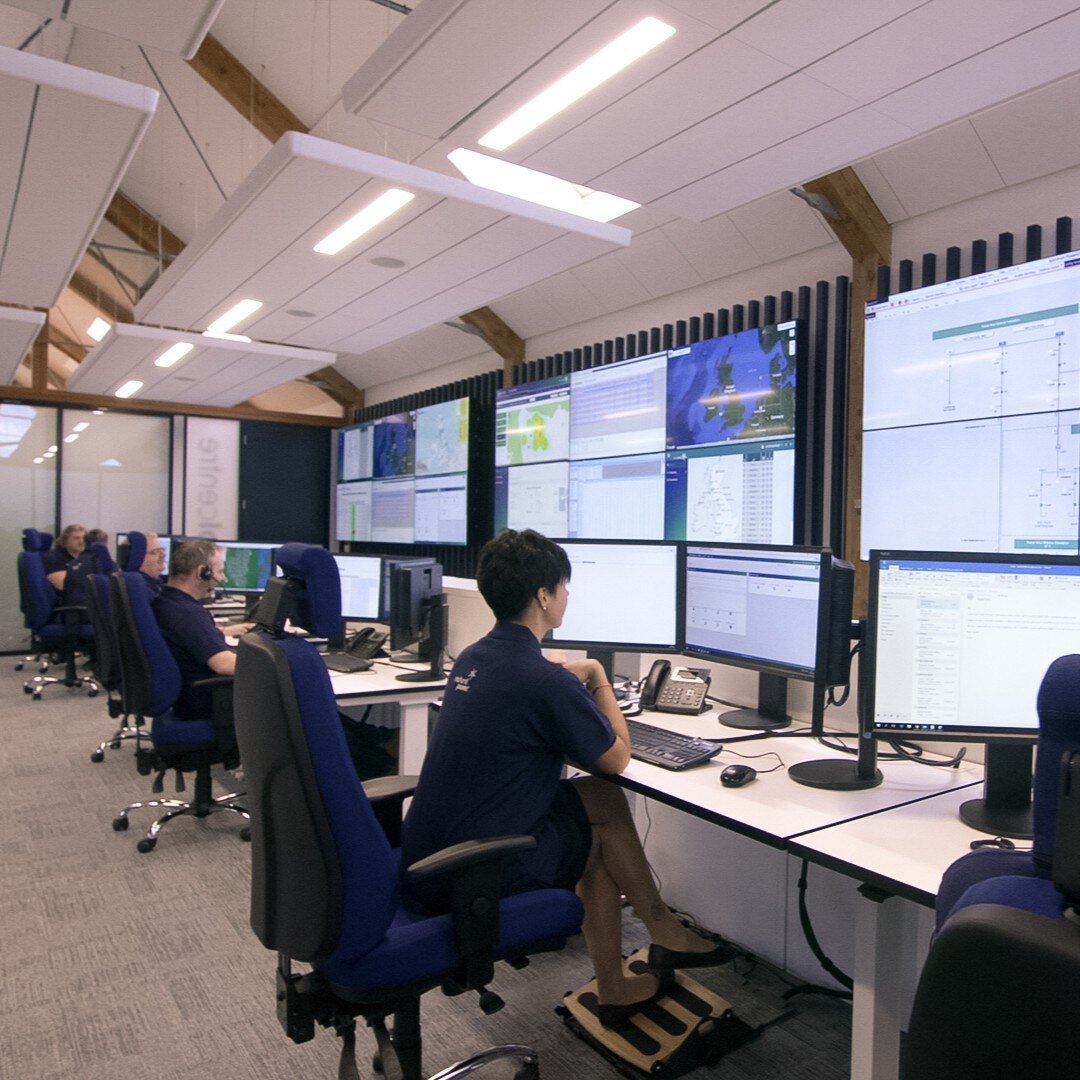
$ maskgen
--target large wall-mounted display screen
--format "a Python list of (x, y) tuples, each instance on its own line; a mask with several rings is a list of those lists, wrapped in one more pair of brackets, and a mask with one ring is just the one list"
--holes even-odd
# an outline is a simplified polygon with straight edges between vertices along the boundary
[(872, 548), (949, 551), (1077, 553), (1080, 540), (1080, 253), (1074, 252), (899, 294), (866, 307), (861, 545), (864, 559)]

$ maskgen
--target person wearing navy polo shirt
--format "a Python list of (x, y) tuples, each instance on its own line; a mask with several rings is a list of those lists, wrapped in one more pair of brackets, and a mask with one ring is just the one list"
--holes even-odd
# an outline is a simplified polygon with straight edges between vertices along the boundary
[(156, 533), (148, 532), (146, 536), (146, 553), (138, 571), (143, 575), (152, 599), (156, 598), (162, 591), (164, 587), (162, 576), (165, 572), (165, 551)]
[[(664, 987), (661, 976), (675, 968), (717, 965), (734, 957), (731, 947), (701, 938), (677, 920), (658, 893), (621, 788), (595, 776), (569, 781), (560, 779), (564, 760), (601, 775), (622, 773), (630, 759), (630, 735), (599, 661), (551, 662), (540, 652), (544, 635), (561, 624), (569, 596), (570, 562), (561, 547), (532, 530), (505, 531), (481, 550), (477, 586), (498, 620), (489, 635), (464, 650), (454, 665), (402, 836), (403, 867), (458, 842), (515, 834), (534, 835), (537, 847), (508, 861), (505, 894), (543, 887), (575, 888), (585, 907), (583, 933), (597, 976), (600, 1021), (609, 1026), (632, 1014)], [(628, 974), (623, 968), (621, 944), (621, 894), (625, 894), (652, 937), (648, 961), (654, 973)], [(448, 908), (448, 895), (437, 887), (420, 891), (417, 898), (436, 910)]]
[(96, 556), (86, 550), (86, 529), (81, 525), (72, 524), (64, 527), (52, 548), (45, 552), (42, 558), (47, 579), (60, 595), (60, 603), (66, 605), (80, 605), (84, 603), (86, 575), (100, 572)]

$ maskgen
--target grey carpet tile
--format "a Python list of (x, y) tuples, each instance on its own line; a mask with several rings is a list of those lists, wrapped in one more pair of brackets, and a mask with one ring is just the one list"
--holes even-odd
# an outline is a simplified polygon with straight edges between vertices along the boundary
[[(248, 929), (249, 846), (237, 838), (242, 821), (232, 814), (172, 822), (164, 828), (156, 851), (143, 855), (134, 846), (156, 815), (152, 809), (132, 811), (130, 830), (115, 833), (110, 824), (124, 803), (151, 798), (150, 779), (136, 774), (131, 743), (92, 765), (89, 753), (115, 729), (101, 698), (53, 687), (36, 703), (20, 690), (24, 675), (12, 671), (10, 658), (0, 658), (0, 794), (0, 956), (0, 1080), (213, 1080), (328, 1080), (337, 1074), (338, 1041), (324, 1031), (300, 1047), (287, 1040), (275, 1017), (273, 958)], [(617, 1074), (569, 1031), (553, 1013), (563, 994), (587, 982), (592, 973), (582, 941), (576, 937), (562, 953), (537, 956), (523, 972), (500, 966), (492, 986), (507, 1006), (491, 1018), (480, 1013), (475, 995), (447, 999), (435, 991), (424, 998), (425, 1066), (429, 1074), (493, 1042), (522, 1042), (536, 1047), (547, 1080)], [(826, 998), (799, 997), (794, 1015), (699, 1076), (722, 1075), (726, 1079), (840, 1080), (848, 1074), (850, 1009)], [(747, 1023), (764, 1023), (784, 1010), (781, 995), (788, 984), (767, 966), (744, 962), (699, 974), (702, 982), (729, 999)], [(624, 927), (627, 951), (646, 943), (642, 926), (628, 913)], [(366, 1075), (375, 1040), (365, 1031), (358, 1038), (361, 1075)], [(214, 775), (217, 794), (236, 789), (237, 779), (223, 772)], [(482, 1074), (493, 1080), (510, 1080), (510, 1067), (496, 1064)], [(173, 795), (173, 777), (168, 776), (165, 797)]]

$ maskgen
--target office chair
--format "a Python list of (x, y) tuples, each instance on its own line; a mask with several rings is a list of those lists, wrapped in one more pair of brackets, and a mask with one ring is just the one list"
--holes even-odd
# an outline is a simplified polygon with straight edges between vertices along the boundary
[[(533, 845), (532, 837), (509, 837), (454, 846), (406, 869), (405, 876), (419, 880), (440, 872), (452, 873), (455, 893), (453, 915), (432, 915), (402, 903), (398, 857), (379, 824), (372, 804), (397, 804), (414, 789), (408, 778), (388, 777), (361, 784), (350, 761), (326, 667), (312, 645), (296, 638), (278, 640), (257, 631), (240, 640), (235, 689), (236, 726), (251, 800), (253, 853), (251, 925), (263, 945), (278, 952), (278, 1013), (287, 1034), (297, 1043), (313, 1038), (315, 1023), (334, 1028), (343, 1041), (339, 1077), (355, 1077), (355, 1017), (362, 1017), (376, 1034), (378, 1067), (388, 1076), (417, 1080), (422, 1076), (419, 998), (439, 985), (448, 993), (478, 990), (484, 1011), (495, 1011), (502, 1002), (485, 988), (493, 973), (493, 962), (558, 948), (581, 927), (582, 908), (577, 896), (566, 890), (544, 889), (499, 899), (498, 859)], [(468, 1074), (482, 1061), (507, 1056), (520, 1062), (517, 1076), (537, 1076), (535, 1054), (525, 1046), (498, 1047), (440, 1073), (440, 1078)], [(292, 972), (293, 960), (314, 965), (304, 976)], [(385, 1025), (392, 1016), (393, 1036)]]
[(117, 560), (118, 568), (123, 571), (139, 571), (145, 559), (147, 548), (147, 540), (145, 534), (140, 531), (131, 531), (127, 533), (127, 540), (117, 548)]
[(99, 573), (106, 575), (110, 574), (117, 569), (116, 564), (107, 548), (104, 544), (92, 544), (88, 549), (96, 558)]
[(157, 772), (153, 793), (162, 792), (165, 771), (177, 771), (177, 791), (184, 791), (182, 773), (195, 772), (195, 793), (191, 803), (167, 798), (132, 803), (121, 809), (112, 823), (116, 831), (128, 830), (130, 811), (146, 807), (163, 808), (168, 811), (156, 820), (136, 846), (143, 854), (154, 849), (160, 829), (169, 821), (180, 816), (203, 818), (214, 812), (233, 812), (246, 820), (240, 838), (250, 839), (247, 810), (235, 802), (243, 793), (232, 793), (215, 798), (212, 794), (210, 767), (215, 764), (233, 765), (219, 745), (214, 729), (231, 725), (231, 676), (208, 679), (196, 684), (209, 687), (215, 694), (213, 717), (183, 721), (172, 712), (181, 689), (180, 671), (154, 618), (144, 577), (140, 572), (119, 572), (110, 578), (110, 608), (116, 633), (125, 705), (133, 715), (151, 716), (150, 748), (140, 749), (137, 756), (139, 771), (145, 775)]
[[(23, 528), (22, 533), (22, 551), (44, 553), (52, 544), (52, 534), (31, 528)], [(39, 653), (35, 655), (26, 655), (15, 664), (15, 671), (21, 671), (27, 663), (37, 664), (39, 671), (43, 673), (49, 669), (49, 656)], [(24, 625), (27, 630), (32, 630), (28, 615), (28, 604), (22, 575), (18, 574), (20, 610), (23, 616)]]
[(121, 724), (109, 738), (100, 743), (90, 756), (91, 761), (97, 763), (104, 759), (106, 748), (119, 749), (123, 741), (135, 738), (138, 751), (138, 741), (142, 735), (142, 715), (135, 714), (133, 723), (128, 723), (131, 716), (124, 699), (115, 628), (111, 619), (109, 605), (109, 578), (103, 574), (92, 574), (87, 577), (87, 608), (95, 639), (95, 654), (92, 666), (95, 678), (107, 694), (108, 715), (112, 719), (121, 719)]
[(87, 621), (86, 608), (81, 605), (62, 605), (58, 603), (58, 595), (47, 579), (41, 552), (25, 550), (18, 554), (18, 573), (21, 595), (25, 603), (25, 622), (31, 634), (31, 651), (39, 655), (46, 653), (66, 666), (63, 678), (39, 674), (24, 682), (23, 690), (35, 700), (40, 700), (44, 688), (53, 684), (71, 688), (87, 687), (88, 696), (96, 696), (99, 688), (94, 678), (77, 675), (76, 660), (79, 649), (93, 644), (93, 628)]

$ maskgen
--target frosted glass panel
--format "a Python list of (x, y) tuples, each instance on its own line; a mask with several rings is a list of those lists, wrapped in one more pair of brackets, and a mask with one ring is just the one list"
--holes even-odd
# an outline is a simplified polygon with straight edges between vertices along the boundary
[(166, 417), (106, 413), (98, 416), (89, 411), (63, 409), (62, 418), (61, 524), (78, 523), (88, 528), (101, 527), (110, 533), (110, 546), (115, 547), (115, 533), (133, 530), (169, 533), (170, 420)]
[(56, 410), (17, 403), (0, 403), (0, 598), (0, 651), (20, 650), (29, 643), (29, 635), (24, 627), (18, 601), (17, 556), (22, 547), (22, 528), (31, 526), (52, 533), (55, 510), (56, 480), (55, 458), (43, 458), (56, 439)]

